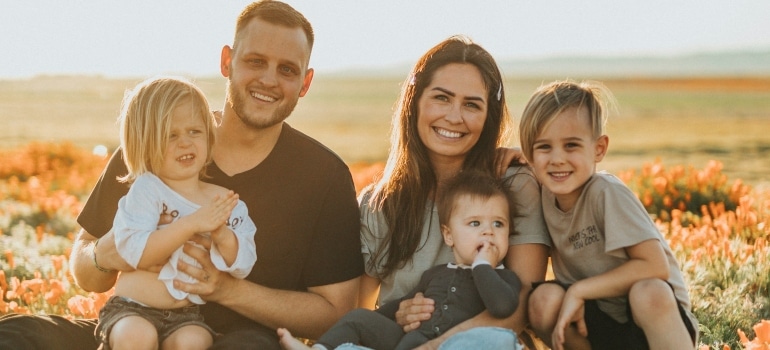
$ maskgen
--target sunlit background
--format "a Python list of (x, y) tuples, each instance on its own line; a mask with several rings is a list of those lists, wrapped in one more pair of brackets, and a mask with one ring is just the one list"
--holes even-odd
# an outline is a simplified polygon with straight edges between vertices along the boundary
[[(314, 26), (317, 39), (311, 63), (319, 72), (333, 72), (355, 68), (376, 69), (411, 64), (426, 49), (448, 36), (459, 33), (467, 34), (487, 48), (498, 60), (539, 58), (557, 56), (670, 56), (729, 51), (770, 51), (770, 0), (723, 1), (719, 0), (649, 1), (515, 1), (419, 0), (371, 1), (349, 0), (288, 0), (290, 4), (305, 14)], [(247, 1), (156, 0), (120, 1), (81, 1), (33, 0), (29, 1), (4, 1), (0, 6), (0, 78), (17, 78), (45, 74), (97, 74), (111, 77), (146, 76), (161, 73), (181, 73), (196, 76), (213, 76), (218, 74), (219, 49), (231, 41), (236, 17)]]
[[(562, 78), (595, 79), (605, 82), (619, 100), (620, 112), (609, 121), (610, 151), (599, 167), (618, 175), (639, 197), (679, 259), (701, 327), (699, 350), (748, 348), (770, 344), (770, 245), (770, 22), (769, 0), (534, 1), (500, 0), (340, 0), (288, 0), (315, 26), (316, 42), (310, 64), (317, 70), (309, 93), (300, 102), (287, 122), (327, 145), (347, 162), (359, 191), (381, 171), (388, 151), (388, 134), (394, 103), (410, 67), (423, 52), (448, 36), (461, 33), (469, 36), (494, 54), (505, 76), (506, 99), (515, 122), (532, 90), (544, 82)], [(118, 141), (116, 119), (124, 92), (146, 77), (159, 74), (180, 74), (195, 79), (215, 109), (223, 106), (225, 85), (218, 69), (221, 46), (231, 43), (236, 16), (248, 2), (225, 0), (150, 0), (114, 1), (4, 0), (0, 2), (0, 313), (53, 314), (76, 318), (95, 317), (111, 293), (87, 293), (73, 284), (66, 259), (78, 228), (75, 219)]]

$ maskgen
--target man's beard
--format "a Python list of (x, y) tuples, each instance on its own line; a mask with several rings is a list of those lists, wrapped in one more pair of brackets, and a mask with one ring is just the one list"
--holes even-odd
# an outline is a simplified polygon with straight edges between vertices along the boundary
[(227, 87), (227, 102), (234, 111), (240, 120), (246, 125), (255, 129), (265, 129), (276, 125), (284, 121), (293, 111), (298, 101), (298, 97), (287, 104), (279, 107), (274, 111), (272, 115), (265, 119), (259, 118), (258, 117), (250, 118), (246, 109), (247, 100), (253, 98), (249, 95), (243, 96), (245, 94), (235, 88), (228, 78)]

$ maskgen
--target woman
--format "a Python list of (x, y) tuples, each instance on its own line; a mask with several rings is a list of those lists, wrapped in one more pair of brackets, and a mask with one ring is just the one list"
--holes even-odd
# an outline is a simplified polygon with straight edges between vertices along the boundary
[[(464, 36), (453, 36), (433, 47), (420, 58), (404, 84), (392, 125), (391, 148), (382, 179), (363, 191), (359, 199), (362, 224), (361, 237), (366, 273), (362, 278), (359, 306), (372, 308), (404, 295), (417, 284), (420, 275), (430, 267), (452, 261), (452, 252), (443, 244), (434, 203), (445, 182), (464, 169), (475, 169), (494, 174), (496, 149), (505, 145), (511, 122), (505, 101), (502, 76), (493, 58), (487, 51)], [(510, 237), (506, 265), (520, 277), (524, 285), (519, 305), (526, 305), (526, 297), (532, 281), (544, 279), (547, 260), (548, 235), (543, 221), (538, 184), (527, 167), (510, 167), (505, 173), (516, 200), (515, 234)], [(496, 320), (485, 312), (453, 328), (425, 346), (429, 347), (439, 344), (458, 331), (480, 326), (496, 326), (521, 331), (525, 328), (526, 307), (520, 307), (509, 319)], [(420, 321), (429, 319), (435, 301), (419, 297), (402, 303), (396, 320), (407, 331), (417, 328)]]

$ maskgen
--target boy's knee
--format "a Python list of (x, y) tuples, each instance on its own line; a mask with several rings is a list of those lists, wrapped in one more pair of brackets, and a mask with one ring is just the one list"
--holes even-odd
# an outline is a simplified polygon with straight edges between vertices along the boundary
[(561, 304), (561, 302), (565, 294), (564, 288), (557, 284), (553, 283), (545, 283), (538, 286), (530, 292), (530, 296), (528, 298), (528, 302), (530, 307), (540, 305), (544, 305), (548, 304), (557, 303)]
[(638, 282), (633, 285), (629, 292), (629, 301), (633, 314), (641, 316), (647, 314), (658, 315), (662, 312), (668, 309), (675, 310), (677, 306), (676, 298), (672, 289), (665, 281), (658, 279), (646, 279)]
[(109, 339), (110, 347), (114, 349), (132, 348), (133, 349), (150, 349), (157, 348), (158, 340), (158, 334), (156, 329), (149, 321), (137, 316), (130, 316), (122, 319), (115, 323), (109, 331)]
[(552, 283), (543, 283), (533, 290), (528, 298), (528, 318), (531, 324), (536, 327), (544, 323), (548, 323), (554, 316), (558, 314), (565, 292), (560, 285)]
[(163, 349), (208, 349), (213, 343), (213, 337), (207, 330), (200, 327), (194, 327), (198, 329), (189, 329), (193, 327), (183, 328), (173, 333), (163, 341)]

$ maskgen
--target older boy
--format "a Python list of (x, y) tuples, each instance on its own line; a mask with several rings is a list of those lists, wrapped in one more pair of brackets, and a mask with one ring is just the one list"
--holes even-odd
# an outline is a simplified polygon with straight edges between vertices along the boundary
[(596, 164), (602, 160), (607, 151), (609, 139), (604, 133), (608, 101), (612, 97), (601, 85), (563, 81), (543, 86), (534, 93), (524, 111), (520, 125), (522, 148), (542, 186), (542, 202), (545, 219), (552, 241), (552, 263), (557, 282), (538, 284), (529, 298), (529, 319), (535, 332), (554, 349), (693, 349), (697, 338), (697, 321), (690, 311), (690, 302), (685, 284), (672, 251), (635, 195), (616, 177), (596, 170)]

